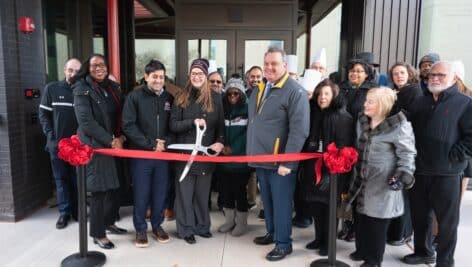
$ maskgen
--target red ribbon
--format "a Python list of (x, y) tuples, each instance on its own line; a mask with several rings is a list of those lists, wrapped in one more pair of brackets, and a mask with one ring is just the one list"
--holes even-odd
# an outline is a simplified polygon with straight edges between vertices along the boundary
[[(201, 155), (197, 155), (193, 161), (204, 162), (227, 163), (231, 162), (236, 163), (256, 162), (260, 163), (265, 162), (282, 162), (301, 161), (310, 159), (321, 158), (323, 154), (317, 153), (289, 153), (285, 154), (276, 154), (245, 156), (221, 156), (213, 157)], [(121, 149), (95, 149), (94, 152), (105, 155), (118, 157), (149, 159), (172, 160), (177, 161), (188, 161), (190, 154), (166, 152), (145, 151), (141, 150)]]
[(328, 169), (331, 174), (346, 173), (351, 171), (352, 167), (357, 161), (358, 157), (358, 153), (356, 149), (352, 147), (345, 147), (341, 149), (337, 149), (336, 144), (331, 142), (327, 147), (327, 151), (323, 153), (322, 159), (318, 160), (315, 166), (315, 171), (316, 175), (315, 180), (315, 184), (319, 184), (321, 180), (321, 170), (324, 163)]

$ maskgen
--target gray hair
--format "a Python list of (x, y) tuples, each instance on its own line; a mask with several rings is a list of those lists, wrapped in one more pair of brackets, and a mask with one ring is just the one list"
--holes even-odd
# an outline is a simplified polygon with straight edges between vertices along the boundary
[(264, 58), (267, 54), (272, 53), (280, 53), (282, 57), (284, 63), (286, 63), (286, 53), (282, 48), (274, 46), (271, 46), (271, 48), (270, 46), (266, 52), (265, 51)]
[(436, 61), (431, 67), (432, 70), (436, 65), (446, 65), (448, 69), (448, 76), (450, 77), (448, 81), (449, 86), (450, 85), (456, 74), (456, 65), (449, 61)]

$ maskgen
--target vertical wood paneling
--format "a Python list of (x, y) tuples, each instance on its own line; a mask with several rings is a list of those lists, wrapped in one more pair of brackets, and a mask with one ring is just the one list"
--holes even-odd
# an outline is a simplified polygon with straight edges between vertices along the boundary
[(376, 60), (380, 63), (380, 68), (382, 72), (386, 72), (391, 65), (398, 61), (405, 61), (413, 64), (415, 63), (418, 35), (418, 26), (420, 7), (419, 2), (422, 0), (365, 0), (365, 11), (363, 29), (363, 51), (373, 52)]

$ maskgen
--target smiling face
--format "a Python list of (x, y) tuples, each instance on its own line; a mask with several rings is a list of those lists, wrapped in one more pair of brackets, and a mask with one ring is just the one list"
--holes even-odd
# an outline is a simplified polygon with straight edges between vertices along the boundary
[(203, 85), (205, 83), (206, 77), (205, 73), (199, 68), (192, 68), (190, 72), (190, 81), (193, 87), (200, 89)]
[(282, 54), (278, 52), (270, 52), (265, 55), (264, 60), (264, 75), (267, 80), (271, 83), (273, 83), (282, 77), (286, 71), (286, 63), (284, 62)]
[(108, 74), (107, 67), (103, 58), (98, 56), (95, 56), (90, 59), (90, 63), (89, 68), (90, 76), (96, 81), (100, 82), (104, 80)]
[(317, 102), (318, 106), (322, 109), (325, 109), (329, 107), (333, 99), (333, 92), (330, 86), (323, 86), (320, 90), (320, 92), (318, 96), (317, 97)]
[(211, 89), (216, 92), (221, 93), (221, 92), (223, 88), (223, 82), (221, 76), (217, 73), (212, 73), (208, 78), (208, 80), (210, 84), (210, 89)]
[(160, 89), (164, 87), (165, 81), (165, 74), (164, 70), (157, 70), (148, 74), (145, 73), (144, 77), (147, 83), (148, 88), (154, 91), (154, 92), (158, 92)]
[(355, 64), (348, 72), (348, 78), (350, 83), (355, 86), (359, 86), (365, 81), (368, 76), (368, 74), (361, 64)]
[(397, 88), (401, 88), (407, 85), (409, 77), (407, 68), (404, 66), (399, 66), (401, 65), (394, 67), (392, 70), (392, 78), (393, 82)]
[(256, 87), (262, 80), (262, 73), (259, 68), (255, 68), (249, 72), (248, 83), (249, 83), (251, 87)]

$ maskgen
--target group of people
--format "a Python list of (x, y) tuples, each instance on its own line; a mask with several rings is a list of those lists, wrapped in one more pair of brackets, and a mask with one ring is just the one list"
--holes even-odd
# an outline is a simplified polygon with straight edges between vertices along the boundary
[[(346, 64), (347, 80), (338, 83), (327, 78), (326, 64), (322, 60), (313, 62), (312, 67), (321, 73), (322, 81), (312, 86), (308, 93), (287, 70), (286, 55), (282, 49), (271, 47), (264, 53), (264, 67), (253, 66), (246, 74), (245, 81), (236, 77), (224, 82), (220, 72), (208, 73), (209, 65), (207, 59), (195, 59), (190, 66), (187, 84), (176, 92), (170, 93), (165, 82), (165, 66), (157, 60), (151, 60), (145, 67), (144, 85), (131, 91), (124, 97), (117, 84), (109, 79), (106, 59), (101, 55), (94, 54), (82, 64), (76, 59), (69, 60), (64, 67), (65, 80), (46, 85), (40, 107), (40, 119), (45, 134), (56, 184), (60, 216), (56, 226), (62, 229), (76, 213), (73, 192), (76, 177), (73, 168), (57, 158), (57, 141), (77, 132), (82, 142), (94, 148), (127, 148), (160, 152), (169, 150), (170, 144), (194, 144), (198, 132), (204, 131), (201, 144), (217, 155), (252, 155), (309, 152), (324, 152), (329, 144), (334, 142), (339, 148), (350, 146), (357, 148), (359, 155), (358, 162), (351, 172), (338, 176), (338, 203), (328, 203), (330, 176), (326, 167), (322, 167), (321, 182), (315, 183), (314, 160), (301, 162), (231, 163), (222, 164), (194, 162), (188, 171), (188, 163), (146, 159), (130, 159), (128, 163), (133, 185), (134, 201), (133, 222), (136, 233), (135, 243), (137, 247), (148, 247), (146, 212), (149, 208), (152, 237), (163, 244), (171, 238), (161, 226), (169, 197), (173, 200), (178, 236), (190, 244), (197, 243), (195, 237), (212, 238), (208, 203), (213, 175), (217, 174), (219, 192), (225, 219), (218, 232), (240, 236), (247, 232), (247, 220), (253, 181), (257, 177), (264, 210), (266, 234), (255, 238), (254, 243), (258, 245), (276, 244), (265, 258), (270, 261), (280, 260), (292, 253), (292, 226), (304, 221), (314, 221), (315, 239), (306, 245), (306, 249), (319, 249), (320, 255), (327, 255), (328, 207), (333, 204), (350, 208), (351, 216), (344, 223), (339, 237), (355, 241), (356, 250), (350, 254), (351, 259), (363, 261), (362, 267), (381, 266), (386, 243), (402, 244), (414, 233), (415, 252), (402, 260), (408, 264), (434, 263), (438, 266), (454, 266), (454, 253), (456, 242), (462, 179), (469, 176), (467, 167), (472, 153), (472, 102), (468, 88), (463, 83), (463, 65), (439, 60), (439, 56), (431, 52), (420, 60), (420, 77), (410, 64), (399, 62), (390, 68), (388, 83), (376, 69), (370, 53), (363, 53)], [(110, 249), (114, 247), (105, 232), (122, 233), (128, 232), (116, 226), (118, 204), (117, 191), (120, 185), (116, 158), (95, 154), (86, 168), (87, 190), (91, 192), (90, 209), (90, 235), (101, 248)], [(438, 225), (436, 254), (433, 248), (432, 220), (433, 210)], [(175, 197), (168, 194), (170, 184), (174, 186)], [(378, 84), (390, 84), (390, 88)], [(296, 215), (292, 218), (294, 206)]]

